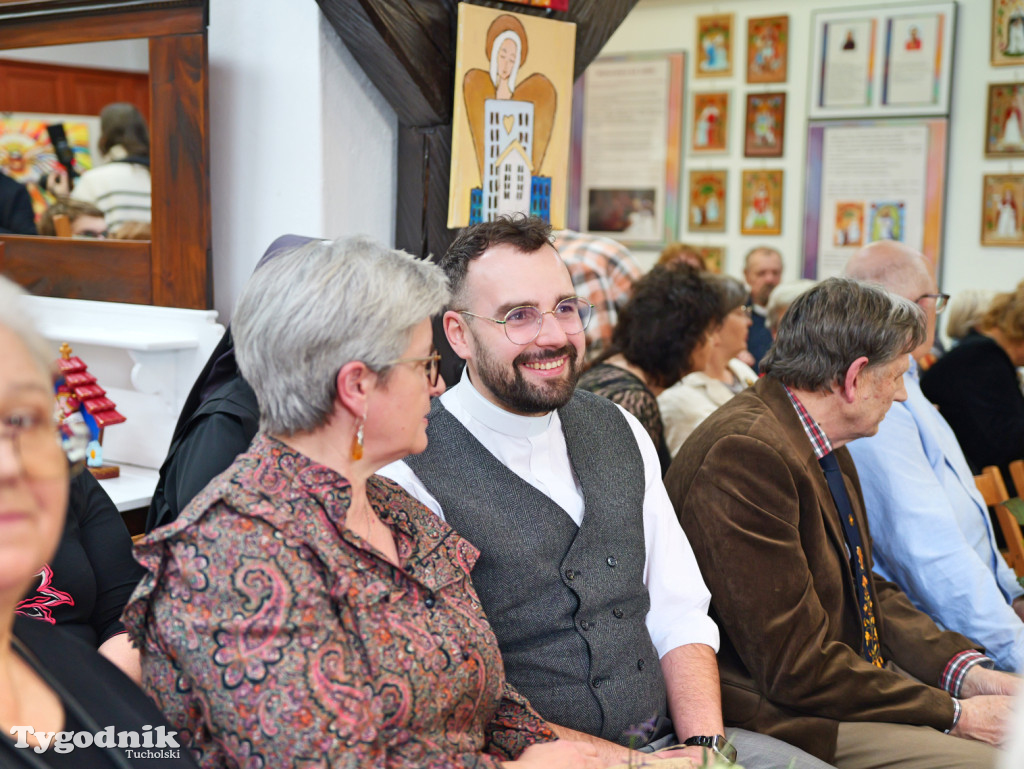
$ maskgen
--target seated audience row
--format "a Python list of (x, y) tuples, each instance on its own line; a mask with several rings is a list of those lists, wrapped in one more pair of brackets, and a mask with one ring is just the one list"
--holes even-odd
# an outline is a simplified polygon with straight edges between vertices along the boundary
[(174, 524), (157, 529), (137, 547), (137, 557), (149, 570), (124, 617), (143, 653), (144, 684), (203, 766), (294, 766), (313, 761), (327, 766), (436, 767), (517, 765), (545, 767), (600, 767), (594, 748), (559, 739), (506, 679), (498, 646), (469, 578), (478, 549), (392, 483), (374, 474), (383, 465), (425, 448), (430, 398), (443, 392), (429, 320), (449, 299), (444, 274), (433, 265), (360, 239), (334, 243), (314, 242), (277, 256), (255, 273), (240, 298), (232, 321), (238, 367), (260, 402), (261, 431), (248, 449), (194, 499)]
[[(926, 320), (925, 340), (908, 357), (908, 371), (902, 376), (906, 399), (893, 404), (874, 435), (851, 442), (849, 449), (858, 469), (873, 540), (876, 573), (899, 584), (914, 603), (944, 627), (959, 631), (981, 644), (1000, 668), (1014, 673), (1024, 668), (1024, 590), (998, 550), (988, 510), (976, 487), (971, 470), (951, 427), (922, 393), (916, 360), (930, 351), (938, 314), (944, 309), (946, 296), (939, 293), (924, 256), (898, 242), (882, 241), (860, 250), (846, 266), (846, 275), (860, 280), (876, 283), (922, 307)], [(980, 380), (975, 389), (986, 387)]]

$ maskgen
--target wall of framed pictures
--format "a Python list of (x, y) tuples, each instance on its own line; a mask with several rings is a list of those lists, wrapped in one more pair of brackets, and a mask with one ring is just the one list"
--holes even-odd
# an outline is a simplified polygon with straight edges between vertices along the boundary
[[(844, 13), (854, 4), (846, 0), (783, 0), (768, 9), (758, 0), (670, 3), (665, 0), (641, 0), (604, 49), (605, 55), (691, 46), (685, 79), (690, 92), (684, 115), (681, 240), (724, 249), (725, 271), (740, 276), (744, 254), (761, 242), (776, 247), (784, 254), (784, 280), (800, 277), (805, 250), (806, 184), (808, 140), (815, 74), (822, 61), (815, 49), (815, 14)], [(999, 4), (1015, 6), (1010, 0), (958, 0), (955, 27), (941, 30), (951, 35), (944, 209), (942, 215), (940, 284), (947, 293), (966, 288), (1004, 289), (1024, 276), (1024, 252), (1010, 233), (1007, 209), (1011, 198), (1024, 213), (1024, 12), (1011, 24), (1012, 8), (999, 15)], [(750, 20), (773, 16), (788, 16), (786, 81), (762, 83), (748, 80), (747, 30)], [(779, 234), (744, 235), (743, 173), (757, 171), (783, 171)], [(776, 157), (747, 157), (752, 127), (744, 118), (750, 96), (762, 99), (773, 92), (786, 93), (783, 153)], [(731, 75), (697, 76), (698, 20), (703, 16), (732, 16)], [(696, 134), (694, 98), (709, 91), (728, 94), (730, 113), (725, 150), (716, 154), (692, 151)], [(906, 69), (906, 56), (934, 29), (926, 9), (893, 24), (892, 44), (902, 42), (902, 83), (924, 82), (924, 67)], [(693, 225), (690, 206), (694, 179), (706, 181), (710, 171), (724, 191), (720, 203), (723, 225), (716, 230)], [(855, 208), (832, 212), (857, 228), (871, 226), (871, 211), (865, 207), (861, 221)], [(865, 0), (862, 5), (883, 14), (893, 5)], [(861, 115), (857, 118), (888, 118), (892, 113)], [(880, 20), (880, 33), (884, 37), (889, 21)], [(950, 3), (921, 2), (914, 5), (946, 6)], [(940, 104), (925, 112), (939, 113), (944, 107)], [(1003, 212), (1002, 236), (998, 225)]]

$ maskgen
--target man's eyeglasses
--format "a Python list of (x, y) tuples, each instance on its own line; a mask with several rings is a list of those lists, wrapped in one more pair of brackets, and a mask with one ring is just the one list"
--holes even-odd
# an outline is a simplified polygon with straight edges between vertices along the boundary
[(390, 366), (402, 363), (413, 363), (424, 364), (425, 375), (431, 388), (436, 387), (440, 374), (440, 365), (441, 356), (438, 352), (434, 351), (430, 356), (398, 359), (391, 361), (386, 365)]
[(90, 436), (88, 427), (83, 423), (66, 422), (58, 426), (49, 418), (44, 419), (30, 413), (14, 413), (0, 419), (0, 439), (9, 439), (21, 462), (25, 475), (33, 479), (46, 480), (59, 477), (67, 471), (72, 477), (84, 468)]
[(566, 334), (576, 334), (582, 332), (588, 325), (593, 314), (593, 305), (579, 297), (570, 297), (559, 302), (552, 311), (542, 311), (536, 306), (522, 306), (513, 308), (506, 313), (503, 320), (480, 315), (467, 311), (457, 311), (461, 314), (490, 321), (502, 325), (509, 340), (518, 345), (525, 345), (534, 341), (539, 335), (542, 328), (544, 315), (552, 315)]
[(947, 306), (950, 298), (950, 295), (943, 293), (929, 293), (919, 296), (915, 301), (916, 303), (920, 303), (922, 299), (931, 298), (935, 300), (935, 310), (936, 314), (942, 313)]

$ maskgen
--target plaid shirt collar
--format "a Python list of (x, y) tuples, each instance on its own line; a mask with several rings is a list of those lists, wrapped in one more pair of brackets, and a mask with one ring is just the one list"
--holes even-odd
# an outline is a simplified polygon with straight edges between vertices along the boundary
[(787, 394), (799, 417), (804, 430), (813, 447), (817, 460), (832, 452), (833, 448), (825, 433), (788, 386), (783, 385)]

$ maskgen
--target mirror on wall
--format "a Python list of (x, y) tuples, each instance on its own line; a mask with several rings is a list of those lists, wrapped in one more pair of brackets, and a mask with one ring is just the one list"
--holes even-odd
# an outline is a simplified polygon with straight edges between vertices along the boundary
[[(123, 0), (114, 6), (106, 0), (38, 0), (17, 10), (0, 2), (0, 168), (29, 183), (37, 216), (51, 201), (42, 187), (83, 199), (103, 211), (103, 221), (87, 220), (77, 234), (96, 235), (110, 230), (114, 215), (97, 200), (97, 184), (86, 184), (91, 171), (100, 171), (104, 161), (118, 173), (141, 168), (149, 176), (149, 232), (136, 227), (132, 241), (70, 236), (69, 221), (78, 211), (63, 211), (58, 236), (0, 235), (0, 271), (40, 295), (194, 308), (212, 307), (212, 277), (210, 243), (207, 48), (208, 0), (180, 0), (171, 4), (157, 0)], [(135, 145), (117, 154), (100, 145), (100, 112), (111, 103), (128, 104), (148, 126), (149, 152), (145, 158)], [(121, 201), (125, 221), (145, 221), (139, 197)], [(66, 187), (62, 174), (51, 176), (61, 157), (81, 175)]]

